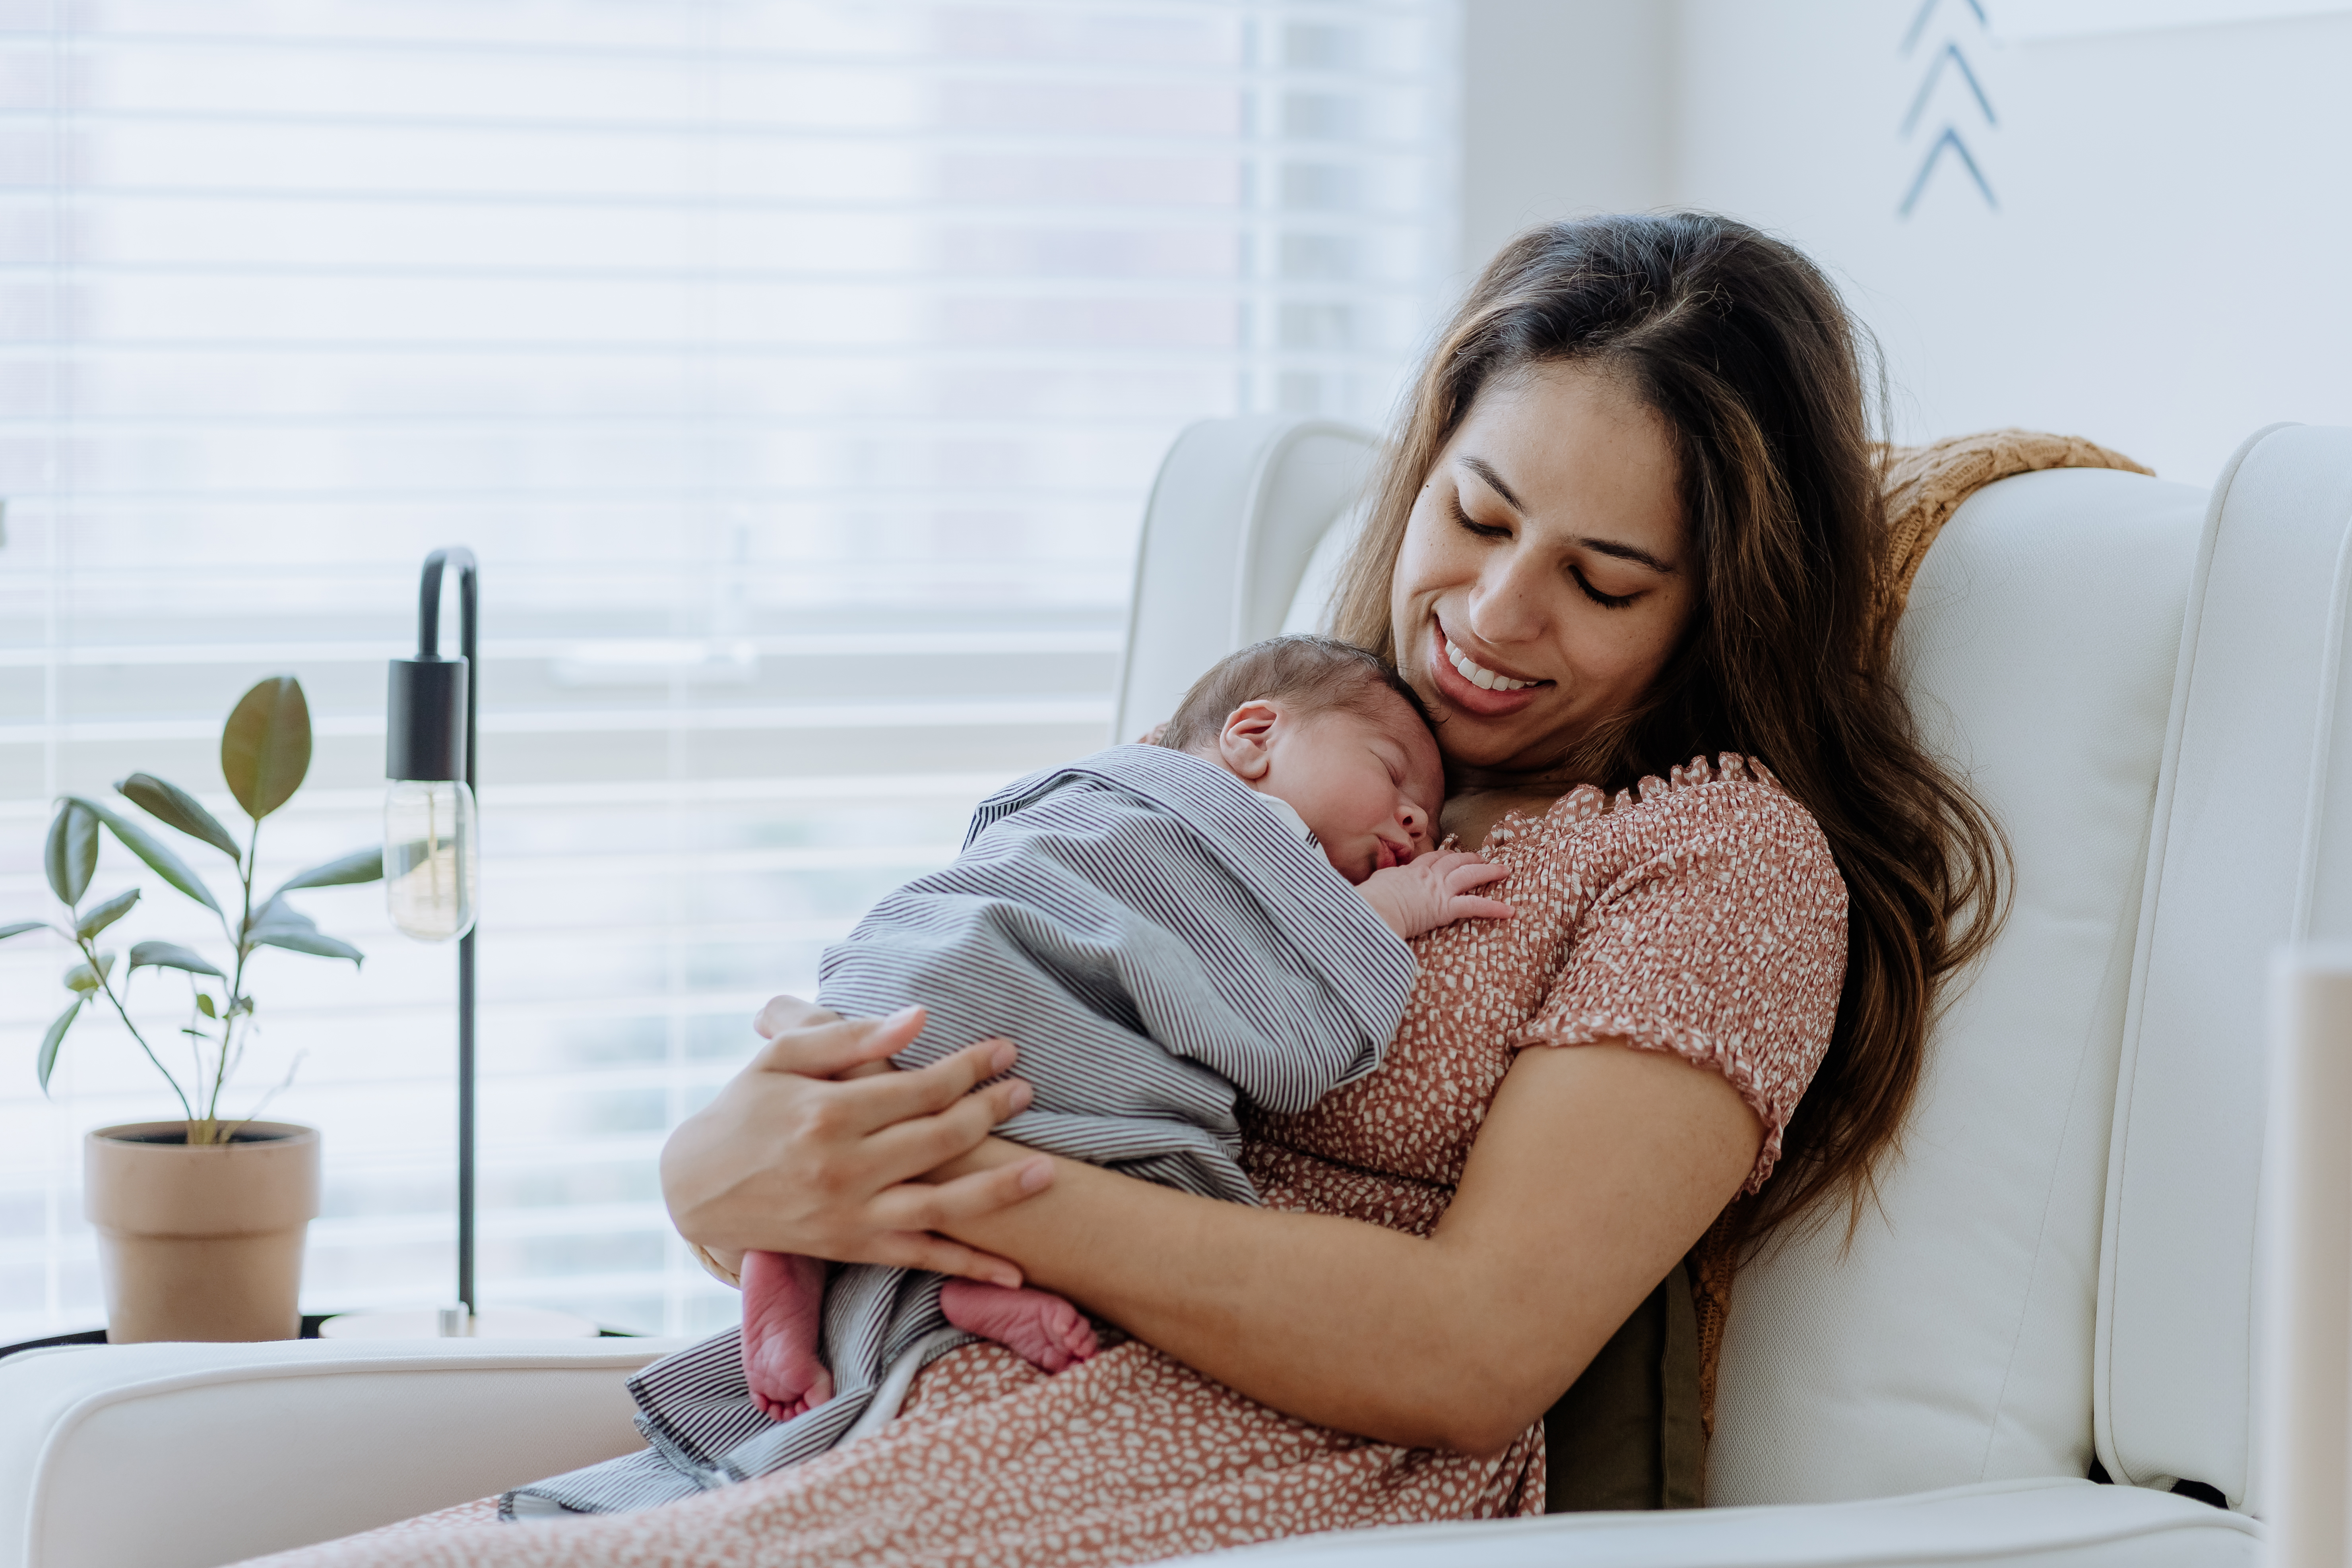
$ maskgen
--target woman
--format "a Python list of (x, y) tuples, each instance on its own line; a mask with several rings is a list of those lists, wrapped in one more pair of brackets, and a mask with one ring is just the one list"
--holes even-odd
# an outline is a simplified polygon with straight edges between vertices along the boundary
[(1786, 1222), (1861, 1205), (1914, 1088), (1935, 986), (1990, 937), (1999, 845), (1984, 815), (1916, 741), (1875, 633), (1882, 510), (1853, 330), (1819, 271), (1786, 247), (1727, 219), (1685, 214), (1552, 225), (1515, 240), (1482, 277), (1429, 360), (1334, 609), (1338, 634), (1391, 656), (1437, 715), (1451, 790), (1441, 826), (1508, 867), (1516, 921), (1464, 923), (1421, 939), (1415, 998), (1382, 1069), (1298, 1116), (1258, 1118), (1246, 1158), (1268, 1208), (1214, 1204), (989, 1137), (1027, 1098), (1010, 1042), (982, 1042), (925, 1071), (837, 1079), (911, 1039), (920, 1017), (845, 1022), (781, 997), (759, 1019), (767, 1047), (665, 1151), (664, 1187), (681, 1232), (723, 1273), (755, 1247), (1044, 1285), (1133, 1338), (1052, 1379), (990, 1344), (964, 1348), (929, 1368), (894, 1426), (797, 1468), (648, 1512), (537, 1526), (478, 1525), (478, 1507), (294, 1555), (299, 1563), (1135, 1562), (1329, 1528), (1541, 1511), (1543, 1411), (1702, 1236), (1750, 1243)]

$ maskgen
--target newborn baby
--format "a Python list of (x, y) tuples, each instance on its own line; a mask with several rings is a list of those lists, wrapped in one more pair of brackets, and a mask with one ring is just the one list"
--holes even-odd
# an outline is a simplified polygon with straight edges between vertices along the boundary
[[(1196, 684), (1156, 742), (1236, 780), (1286, 837), (1317, 851), (1400, 942), (1461, 919), (1508, 917), (1508, 906), (1473, 892), (1507, 874), (1470, 853), (1431, 851), (1444, 783), (1439, 753), (1418, 700), (1391, 669), (1361, 650), (1318, 637), (1278, 637), (1232, 655)], [(832, 1398), (836, 1385), (823, 1353), (826, 1263), (811, 1258), (752, 1252), (743, 1261), (742, 1369), (753, 1400), (769, 1416), (784, 1421)], [(1275, 1088), (1241, 1087), (1292, 1110), (1377, 1065), (1397, 1016), (1367, 1042), (1362, 1018), (1339, 1007), (1305, 1025), (1314, 1041), (1296, 1041), (1284, 1061), (1263, 1060), (1279, 1043), (1243, 1042), (1261, 1058), (1241, 1069), (1187, 1042), (1120, 1020), (1175, 1053), (1232, 1076), (1263, 1075)], [(1095, 1352), (1095, 1336), (1083, 1313), (1048, 1292), (951, 1279), (941, 1283), (937, 1302), (948, 1323), (1010, 1348), (1045, 1371), (1055, 1372)], [(1347, 896), (1310, 861), (1270, 848), (1259, 832), (1258, 871), (1308, 887), (1313, 897)], [(1144, 950), (1167, 936), (1136, 913), (1130, 889), (1110, 889), (1122, 906), (1117, 941)], [(1139, 749), (1122, 746), (1072, 766), (1123, 777), (1145, 763), (1165, 773), (1172, 758), (1120, 757)], [(988, 1029), (1029, 1045), (1017, 1005), (987, 1015)], [(1018, 828), (1065, 795), (1050, 791), (997, 821)], [(967, 858), (991, 842), (976, 822)], [(1217, 784), (1205, 798), (1220, 806), (1234, 792)], [(909, 1002), (940, 1005), (919, 985)], [(856, 1012), (821, 991), (821, 1003)], [(1201, 1182), (1160, 1175), (1198, 1191)], [(1018, 1118), (1003, 1131), (1022, 1139)]]

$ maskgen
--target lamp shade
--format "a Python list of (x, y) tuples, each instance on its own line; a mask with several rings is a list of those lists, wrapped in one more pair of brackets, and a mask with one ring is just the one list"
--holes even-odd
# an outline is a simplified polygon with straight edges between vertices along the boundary
[(445, 658), (436, 656), (394, 658), (389, 662), (386, 777), (391, 780), (461, 781), (467, 779), (467, 694), (469, 662), (466, 658)]

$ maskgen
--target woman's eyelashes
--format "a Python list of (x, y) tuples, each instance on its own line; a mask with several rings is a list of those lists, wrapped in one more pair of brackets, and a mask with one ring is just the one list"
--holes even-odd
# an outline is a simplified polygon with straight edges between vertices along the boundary
[(1586, 596), (1595, 604), (1608, 609), (1621, 609), (1631, 606), (1638, 594), (1612, 595), (1601, 592), (1591, 584), (1579, 568), (1570, 565), (1569, 571), (1571, 577)]
[(1506, 527), (1478, 522), (1471, 518), (1463, 507), (1458, 491), (1447, 499), (1454, 521), (1463, 529), (1476, 537), (1488, 540), (1508, 538), (1510, 531)]

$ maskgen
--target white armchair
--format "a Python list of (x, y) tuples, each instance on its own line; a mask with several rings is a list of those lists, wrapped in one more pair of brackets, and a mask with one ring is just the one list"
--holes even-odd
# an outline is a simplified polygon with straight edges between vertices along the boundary
[[(1849, 1247), (1841, 1225), (1783, 1244), (1740, 1276), (1721, 1375), (1707, 1510), (1410, 1529), (1300, 1540), (1231, 1555), (1273, 1563), (1688, 1565), (1837, 1563), (2226, 1564), (2257, 1561), (2270, 1501), (2251, 1438), (2265, 955), (2290, 937), (2352, 937), (2352, 769), (2336, 775), (2346, 593), (2352, 575), (2352, 431), (2280, 426), (2251, 438), (2211, 494), (2111, 470), (2030, 473), (1982, 490), (1946, 527), (1915, 586), (1899, 646), (1922, 722), (1969, 770), (2016, 849), (2016, 909), (1999, 943), (1940, 1022), (1903, 1156)], [(190, 1568), (368, 1526), (632, 1447), (621, 1380), (658, 1344), (386, 1346), (335, 1342), (266, 1346), (159, 1346), (34, 1353), (0, 1366), (0, 1568), (93, 1563)], [(1268, 417), (1195, 425), (1170, 452), (1148, 513), (1116, 734), (1138, 733), (1216, 656), (1302, 619), (1371, 457), (1370, 437), (1343, 426)]]

